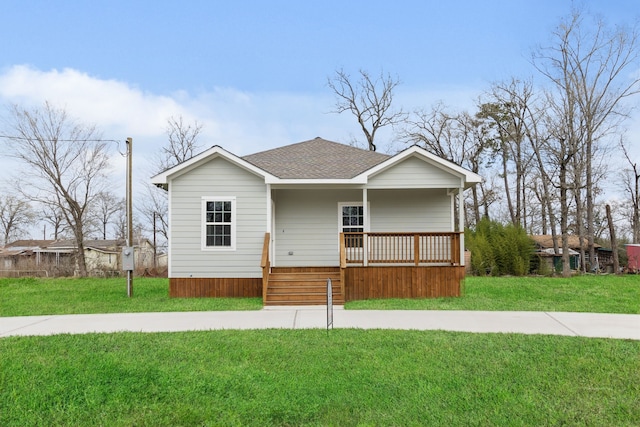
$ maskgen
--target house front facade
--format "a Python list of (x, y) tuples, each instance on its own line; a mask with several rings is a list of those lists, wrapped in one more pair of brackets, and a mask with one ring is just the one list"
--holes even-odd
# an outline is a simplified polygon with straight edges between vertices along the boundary
[(168, 270), (171, 296), (262, 296), (267, 304), (304, 303), (313, 300), (312, 294), (321, 293), (319, 286), (329, 278), (333, 279), (337, 301), (375, 297), (459, 295), (464, 269), (463, 217), (455, 206), (463, 206), (463, 191), (481, 180), (479, 176), (414, 146), (392, 156), (360, 149), (318, 138), (238, 158), (217, 145), (185, 162), (154, 177), (153, 182), (167, 190), (169, 198), (169, 249)]

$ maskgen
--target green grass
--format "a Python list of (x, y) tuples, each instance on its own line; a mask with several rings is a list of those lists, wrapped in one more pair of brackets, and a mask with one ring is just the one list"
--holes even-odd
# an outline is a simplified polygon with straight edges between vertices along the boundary
[(166, 278), (135, 278), (133, 280), (133, 298), (127, 298), (126, 278), (7, 278), (0, 278), (0, 316), (9, 316), (130, 312), (208, 311), (231, 310), (258, 310), (262, 308), (262, 298), (169, 298), (168, 293), (169, 286)]
[(0, 426), (235, 426), (350, 426), (367, 425), (390, 426), (420, 425), (439, 426), (562, 426), (640, 426), (640, 342), (634, 341), (506, 334), (478, 334), (410, 331), (302, 330), (227, 331), (149, 334), (127, 333), (2, 338), (0, 344)]
[(458, 298), (412, 299), (377, 299), (349, 302), (344, 307), (348, 309), (402, 309), (435, 310), (544, 311), (590, 312), (640, 314), (640, 275), (586, 275), (566, 278), (532, 277), (466, 277), (463, 296)]
[[(618, 313), (640, 314), (640, 275), (615, 276), (611, 275), (588, 275), (569, 278), (525, 277), (469, 277), (465, 280), (463, 296), (459, 298), (371, 300), (348, 302), (345, 309), (408, 309), (425, 310), (556, 311)], [(0, 316), (134, 312), (204, 311), (235, 310), (258, 310), (262, 308), (261, 298), (168, 298), (168, 280), (160, 278), (136, 278), (134, 282), (134, 298), (127, 298), (126, 279), (66, 278), (0, 278)]]

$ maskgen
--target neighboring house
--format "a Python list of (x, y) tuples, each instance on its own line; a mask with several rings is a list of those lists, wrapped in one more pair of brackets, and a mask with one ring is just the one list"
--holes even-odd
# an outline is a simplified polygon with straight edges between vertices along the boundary
[[(44, 269), (49, 268), (74, 270), (74, 254), (77, 248), (74, 240), (20, 240), (7, 245), (0, 254), (5, 269)], [(124, 240), (86, 240), (84, 244), (85, 259), (88, 271), (97, 274), (116, 274), (122, 270), (121, 257), (122, 248), (126, 245)], [(152, 244), (146, 239), (140, 239), (134, 247), (136, 268), (153, 268), (154, 253)]]
[(262, 296), (266, 304), (317, 304), (326, 301), (326, 281), (331, 277), (334, 287), (334, 302), (366, 298), (448, 296), (460, 296), (460, 283), (464, 276), (464, 218), (457, 206), (464, 206), (463, 190), (481, 181), (480, 176), (415, 146), (391, 156), (317, 138), (311, 140), (242, 157), (216, 146), (152, 178), (153, 183), (169, 191), (169, 234), (168, 269), (171, 296)]
[[(541, 263), (546, 263), (547, 271), (554, 271), (558, 272), (562, 271), (562, 249), (560, 246), (556, 255), (554, 248), (541, 248), (536, 251)], [(580, 254), (574, 250), (568, 249), (570, 270), (578, 270), (580, 266)]]
[[(122, 250), (126, 245), (125, 240), (86, 240), (84, 243), (85, 260), (88, 271), (118, 272), (122, 270), (122, 263), (121, 256)], [(134, 256), (136, 268), (148, 268), (153, 267), (153, 255), (154, 257), (153, 245), (146, 239), (138, 239), (134, 245)], [(65, 240), (63, 241), (57, 241), (47, 247), (42, 249), (42, 252), (59, 253), (64, 252), (73, 253), (76, 249), (75, 241), (71, 240)]]
[(34, 270), (41, 262), (40, 249), (55, 242), (54, 240), (30, 240), (17, 240), (6, 245), (0, 251), (0, 270)]
[[(529, 236), (534, 240), (538, 254), (543, 262), (547, 262), (548, 266), (557, 271), (562, 271), (562, 236), (557, 234), (556, 238), (559, 250), (558, 254), (554, 254), (553, 235), (533, 235)], [(571, 234), (568, 238), (568, 242), (570, 261), (570, 269), (577, 270), (581, 268), (583, 262), (580, 257), (580, 250), (581, 246), (579, 237)], [(612, 265), (613, 261), (612, 251), (597, 244), (594, 245), (596, 253), (596, 262), (600, 269), (604, 269)], [(582, 246), (585, 252), (586, 260), (588, 262), (589, 252), (587, 240), (584, 238)]]

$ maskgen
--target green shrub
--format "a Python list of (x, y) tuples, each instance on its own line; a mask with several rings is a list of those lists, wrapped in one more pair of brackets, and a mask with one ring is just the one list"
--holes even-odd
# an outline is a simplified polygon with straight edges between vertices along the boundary
[(475, 230), (466, 230), (466, 246), (471, 252), (471, 263), (473, 274), (490, 276), (511, 275), (521, 276), (529, 273), (534, 244), (522, 228), (511, 224), (503, 225), (485, 218), (477, 224)]

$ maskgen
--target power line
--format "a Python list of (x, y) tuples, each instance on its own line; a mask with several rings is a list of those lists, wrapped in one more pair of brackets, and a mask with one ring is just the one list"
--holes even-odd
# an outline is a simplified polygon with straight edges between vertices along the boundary
[(50, 142), (114, 142), (118, 145), (117, 152), (124, 157), (128, 154), (122, 152), (120, 148), (120, 143), (125, 142), (124, 140), (106, 139), (78, 139), (80, 138), (72, 139), (56, 139), (42, 138), (26, 137), (7, 135), (0, 134), (0, 138), (27, 141), (37, 140), (41, 141)]
[(28, 140), (40, 140), (50, 142), (58, 141), (63, 142), (74, 142), (78, 141), (89, 142), (115, 142), (117, 143), (124, 142), (123, 140), (105, 139), (57, 139), (39, 138), (4, 135), (0, 134), (0, 138), (13, 139), (30, 141)]

